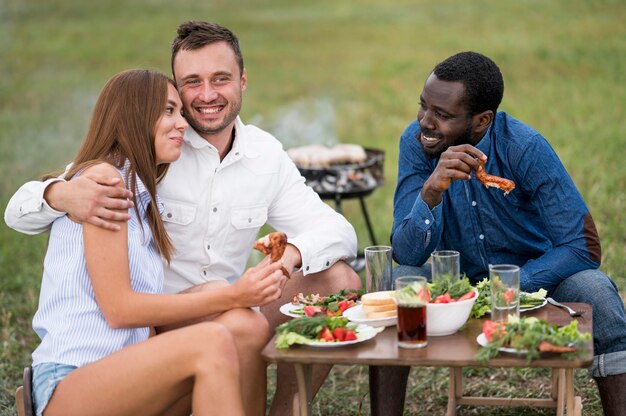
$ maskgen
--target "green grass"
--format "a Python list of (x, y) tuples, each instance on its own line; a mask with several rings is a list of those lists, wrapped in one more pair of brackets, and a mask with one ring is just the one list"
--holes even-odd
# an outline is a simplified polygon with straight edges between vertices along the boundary
[[(351, 142), (386, 150), (386, 184), (366, 200), (379, 243), (389, 241), (399, 135), (415, 115), (423, 81), (436, 63), (460, 50), (476, 50), (494, 58), (503, 70), (506, 88), (502, 108), (541, 131), (559, 154), (589, 205), (603, 242), (603, 269), (614, 278), (624, 298), (626, 287), (626, 269), (623, 257), (626, 250), (626, 166), (623, 162), (626, 134), (624, 107), (626, 100), (626, 8), (621, 0), (585, 0), (519, 1), (476, 0), (471, 2), (387, 0), (293, 2), (289, 0), (245, 1), (164, 1), (0, 0), (0, 203), (1, 210), (20, 183), (65, 165), (76, 151), (99, 90), (113, 74), (130, 67), (147, 67), (169, 72), (169, 46), (177, 25), (185, 19), (215, 20), (233, 29), (241, 40), (249, 80), (242, 117), (279, 134), (286, 145), (312, 140)], [(13, 392), (36, 341), (29, 324), (36, 307), (46, 236), (26, 237), (0, 225), (0, 415), (13, 415)], [(315, 402), (315, 415), (356, 414), (359, 401), (368, 415), (367, 368), (336, 367)], [(466, 385), (476, 394), (531, 395), (546, 390), (550, 378), (540, 370), (465, 370), (472, 375)], [(447, 369), (413, 369), (407, 399), (407, 414), (443, 414)], [(600, 413), (595, 383), (582, 370), (577, 372), (576, 389), (583, 396), (586, 414)], [(361, 248), (369, 244), (357, 201), (345, 201), (345, 214), (357, 229)], [(500, 411), (463, 407), (459, 414), (511, 414), (512, 410)], [(521, 409), (512, 414), (537, 414), (537, 410)]]

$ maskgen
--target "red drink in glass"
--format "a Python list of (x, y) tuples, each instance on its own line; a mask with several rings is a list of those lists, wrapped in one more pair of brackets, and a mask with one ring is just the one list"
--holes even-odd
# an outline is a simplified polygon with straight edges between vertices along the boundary
[(404, 304), (398, 304), (397, 324), (398, 338), (399, 345), (406, 348), (419, 348), (427, 345), (426, 317), (427, 309), (426, 304), (416, 305)]

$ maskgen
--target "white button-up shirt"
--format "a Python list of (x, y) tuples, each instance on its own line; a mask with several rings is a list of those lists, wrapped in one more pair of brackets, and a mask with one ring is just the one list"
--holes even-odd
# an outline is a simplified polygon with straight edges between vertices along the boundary
[[(356, 254), (357, 243), (355, 231), (348, 221), (323, 202), (313, 190), (305, 185), (304, 179), (282, 148), (281, 143), (268, 133), (252, 125), (245, 125), (237, 117), (235, 128), (235, 139), (231, 150), (221, 162), (217, 150), (190, 128), (186, 131), (181, 156), (176, 162), (172, 163), (164, 180), (159, 184), (158, 192), (165, 206), (162, 217), (176, 250), (170, 265), (165, 269), (165, 292), (172, 293), (212, 280), (223, 279), (232, 282), (242, 274), (260, 228), (266, 223), (275, 229), (286, 233), (290, 242), (300, 250), (304, 275), (324, 270), (339, 260), (352, 260)], [(42, 197), (48, 182), (30, 182), (22, 186), (8, 204), (5, 215), (7, 225), (19, 231), (31, 234), (47, 230), (54, 219), (63, 214), (50, 208)]]

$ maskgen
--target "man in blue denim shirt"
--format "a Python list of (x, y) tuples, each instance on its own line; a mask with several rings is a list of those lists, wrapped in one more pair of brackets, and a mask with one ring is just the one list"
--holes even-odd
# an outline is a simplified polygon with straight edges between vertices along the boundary
[[(521, 267), (520, 290), (531, 292), (544, 287), (555, 300), (570, 302), (585, 302), (593, 305), (595, 358), (590, 371), (597, 381), (605, 415), (626, 415), (626, 323), (623, 304), (613, 281), (598, 269), (601, 259), (600, 242), (591, 214), (569, 175), (548, 142), (537, 131), (497, 109), (502, 99), (504, 86), (499, 68), (488, 57), (472, 52), (464, 52), (453, 56), (436, 66), (423, 87), (417, 119), (408, 126), (401, 136), (398, 181), (394, 201), (394, 223), (392, 231), (392, 243), (395, 259), (400, 264), (393, 276), (426, 272), (424, 264), (435, 249), (458, 250), (461, 254), (461, 271), (476, 282), (487, 276), (489, 264), (515, 264)], [(391, 391), (378, 391), (376, 379), (385, 380), (382, 384), (403, 394), (409, 369), (373, 367), (372, 414), (381, 403), (387, 412)], [(490, 174), (513, 180), (516, 186), (507, 196), (498, 188), (485, 188), (472, 173), (478, 168), (477, 158), (486, 161), (485, 170)], [(403, 395), (395, 402), (403, 404)]]

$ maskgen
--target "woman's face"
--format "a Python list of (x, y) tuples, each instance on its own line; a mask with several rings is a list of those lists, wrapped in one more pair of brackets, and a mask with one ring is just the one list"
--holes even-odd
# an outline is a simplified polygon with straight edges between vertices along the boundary
[(163, 114), (156, 124), (155, 141), (156, 164), (169, 163), (178, 159), (181, 153), (181, 149), (183, 142), (183, 134), (188, 125), (182, 114), (182, 105), (178, 94), (174, 86), (168, 83), (168, 96), (166, 104)]

